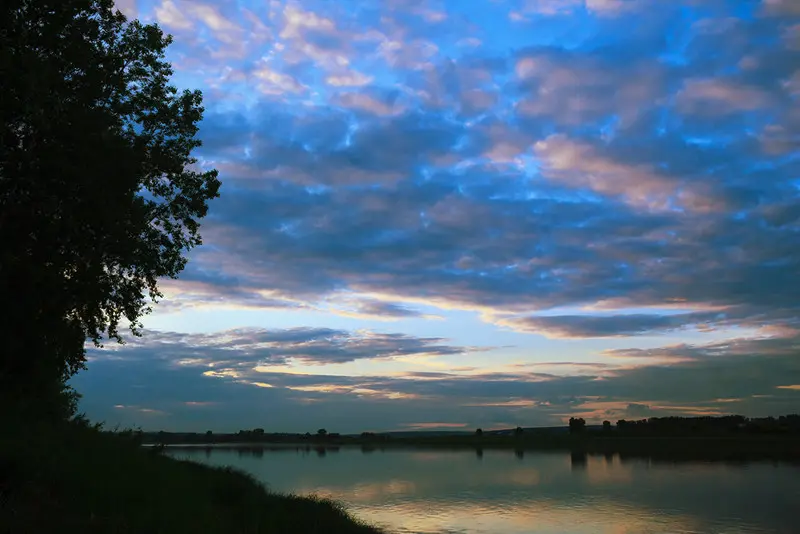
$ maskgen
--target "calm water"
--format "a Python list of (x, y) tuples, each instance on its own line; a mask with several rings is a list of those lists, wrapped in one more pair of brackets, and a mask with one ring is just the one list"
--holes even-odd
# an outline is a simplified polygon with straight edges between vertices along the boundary
[(290, 448), (258, 454), (232, 450), (175, 450), (170, 454), (215, 465), (229, 465), (248, 471), (276, 491), (327, 496), (345, 503), (355, 515), (384, 527), (390, 532), (408, 534), (661, 534), (696, 533), (711, 534), (800, 533), (800, 468), (783, 464), (665, 463), (600, 456), (574, 457), (568, 453), (526, 453), (521, 457), (512, 451), (461, 451), (397, 450), (362, 452), (360, 448), (343, 448), (325, 453)]

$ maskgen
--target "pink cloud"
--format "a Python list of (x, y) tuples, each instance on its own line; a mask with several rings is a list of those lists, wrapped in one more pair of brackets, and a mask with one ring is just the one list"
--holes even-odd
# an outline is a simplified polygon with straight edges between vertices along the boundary
[(456, 423), (434, 422), (424, 422), (420, 423), (411, 423), (403, 424), (402, 426), (410, 428), (423, 429), (450, 428), (463, 428), (469, 426), (465, 423)]
[(565, 58), (546, 53), (538, 53), (519, 59), (515, 66), (515, 74), (522, 83), (530, 88), (528, 94), (516, 105), (516, 112), (526, 116), (551, 116), (563, 125), (578, 125), (612, 114), (619, 116), (621, 128), (631, 123), (647, 109), (662, 102), (666, 94), (663, 69), (660, 65), (643, 62), (623, 66), (606, 64), (591, 56), (572, 56)]
[(718, 115), (746, 111), (751, 111), (765, 107), (771, 102), (768, 95), (759, 89), (731, 81), (720, 79), (708, 79), (692, 79), (687, 81), (677, 96), (677, 103), (680, 110), (685, 113), (694, 114), (709, 114)]
[(182, 10), (178, 8), (173, 0), (164, 0), (161, 5), (155, 8), (156, 20), (161, 24), (169, 28), (184, 30), (190, 30), (195, 26)]
[(138, 15), (137, 0), (114, 0), (115, 8), (122, 12), (124, 15), (130, 19), (136, 18)]
[(762, 0), (762, 9), (765, 14), (774, 16), (789, 15), (800, 15), (800, 4), (795, 0)]
[(511, 11), (509, 17), (513, 21), (519, 22), (527, 20), (527, 16), (557, 16), (570, 15), (584, 9), (598, 16), (607, 17), (615, 17), (635, 9), (641, 9), (646, 2), (641, 0), (527, 0), (519, 11)]
[(641, 207), (658, 210), (668, 209), (676, 188), (675, 181), (662, 176), (647, 166), (620, 163), (601, 153), (590, 145), (572, 140), (561, 134), (556, 134), (536, 143), (534, 149), (537, 156), (542, 162), (543, 174), (547, 179), (575, 188), (587, 188), (601, 194), (621, 197), (631, 204)]
[(364, 111), (383, 116), (396, 115), (403, 111), (403, 107), (396, 104), (388, 104), (363, 93), (342, 93), (336, 99), (336, 103), (342, 107)]
[(326, 84), (339, 87), (355, 87), (367, 85), (373, 81), (373, 77), (354, 70), (349, 70), (341, 73), (329, 76), (326, 79)]
[(336, 24), (330, 19), (322, 17), (311, 11), (307, 11), (295, 6), (288, 5), (283, 9), (284, 26), (280, 34), (281, 39), (300, 39), (304, 38), (304, 33), (308, 30), (314, 30), (320, 32), (331, 34), (336, 33)]
[(258, 87), (264, 94), (281, 95), (287, 93), (301, 93), (306, 91), (307, 87), (290, 75), (271, 69), (267, 64), (262, 64), (260, 67), (253, 71), (252, 75), (256, 77), (261, 82)]

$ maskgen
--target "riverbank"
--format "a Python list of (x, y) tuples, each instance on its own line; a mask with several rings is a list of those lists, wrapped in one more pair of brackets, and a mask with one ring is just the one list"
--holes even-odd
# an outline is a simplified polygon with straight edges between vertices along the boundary
[(336, 502), (319, 499), (273, 494), (247, 474), (235, 470), (211, 467), (169, 457), (160, 453), (158, 448), (144, 449), (131, 436), (105, 433), (86, 425), (67, 423), (57, 426), (26, 423), (0, 436), (0, 532), (22, 534), (50, 532), (115, 533), (181, 533), (314, 534), (380, 534), (379, 530), (355, 520)]

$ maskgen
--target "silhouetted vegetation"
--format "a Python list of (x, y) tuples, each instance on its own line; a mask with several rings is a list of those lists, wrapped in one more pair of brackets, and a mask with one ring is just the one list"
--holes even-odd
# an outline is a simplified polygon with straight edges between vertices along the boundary
[[(106, 434), (76, 413), (79, 394), (67, 385), (68, 379), (86, 366), (85, 342), (123, 341), (120, 330), (127, 324), (132, 335), (140, 335), (140, 319), (161, 296), (157, 281), (164, 277), (176, 277), (186, 265), (185, 253), (201, 243), (199, 224), (220, 187), (216, 170), (198, 171), (191, 152), (202, 143), (196, 137), (203, 110), (200, 91), (179, 91), (169, 83), (173, 72), (164, 55), (172, 40), (155, 25), (129, 21), (115, 9), (113, 0), (6, 0), (0, 9), (0, 172), (0, 336), (0, 397), (4, 428), (0, 438), (0, 532), (170, 532), (265, 532), (375, 532), (354, 522), (335, 503), (271, 495), (245, 474), (177, 461), (158, 454), (162, 447), (142, 449), (142, 432)], [(158, 443), (169, 441), (166, 433), (157, 434)], [(254, 429), (253, 435), (263, 437), (264, 429)], [(209, 430), (206, 441), (216, 438)]]
[(200, 91), (179, 91), (169, 84), (173, 67), (163, 59), (171, 40), (157, 26), (128, 21), (113, 9), (113, 0), (42, 1), (8, 0), (0, 12), (0, 66), (4, 74), (0, 102), (0, 284), (0, 300), (15, 306), (5, 306), (0, 324), (4, 346), (0, 368), (0, 392), (37, 417), (63, 418), (72, 401), (65, 381), (85, 365), (85, 340), (121, 340), (120, 325), (127, 321), (134, 336), (139, 333), (140, 317), (149, 311), (148, 301), (160, 298), (156, 280), (177, 275), (186, 265), (185, 252), (201, 243), (199, 224), (220, 186), (216, 171), (196, 172), (191, 151), (202, 143), (195, 137), (203, 110)]
[(165, 532), (170, 534), (259, 533), (270, 534), (301, 533), (378, 534), (378, 530), (355, 521), (338, 504), (325, 500), (271, 494), (249, 475), (235, 470), (210, 467), (165, 456), (156, 448), (144, 448), (139, 445), (136, 432), (103, 432), (98, 426), (82, 421), (58, 424), (35, 424), (19, 420), (5, 427), (14, 431), (0, 434), (0, 532), (18, 534), (54, 532), (79, 532), (85, 534)]
[[(583, 452), (669, 455), (672, 450), (676, 457), (741, 457), (751, 455), (768, 458), (800, 457), (800, 434), (797, 429), (798, 415), (750, 419), (740, 416), (684, 418), (680, 417), (658, 418), (633, 422), (619, 422), (616, 428), (607, 421), (602, 425), (588, 426), (582, 418), (573, 418), (567, 427), (490, 430), (478, 429), (474, 432), (450, 433), (442, 435), (364, 432), (358, 435), (318, 434), (265, 433), (260, 435), (246, 430), (233, 434), (214, 433), (210, 442), (222, 446), (252, 448), (269, 444), (292, 444), (301, 447), (310, 447), (306, 443), (324, 443), (327, 450), (336, 445), (359, 445), (364, 450), (370, 452), (378, 448), (395, 447), (493, 448), (532, 449), (567, 449)], [(177, 433), (146, 433), (141, 436), (144, 443), (163, 443), (173, 446), (209, 443), (207, 434)], [(285, 446), (275, 450), (289, 450)]]
[(703, 436), (738, 435), (800, 435), (800, 415), (787, 415), (778, 417), (750, 418), (738, 415), (715, 417), (660, 417), (631, 421), (621, 420), (617, 422), (617, 434), (628, 436)]
[(569, 429), (570, 433), (574, 434), (583, 433), (586, 429), (586, 423), (583, 418), (579, 418), (571, 417), (569, 420)]

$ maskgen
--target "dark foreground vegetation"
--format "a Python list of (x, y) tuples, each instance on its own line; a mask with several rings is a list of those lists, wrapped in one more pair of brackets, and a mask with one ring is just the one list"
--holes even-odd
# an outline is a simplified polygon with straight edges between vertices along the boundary
[(367, 533), (376, 531), (355, 522), (335, 504), (311, 499), (272, 495), (245, 474), (178, 461), (139, 446), (132, 435), (110, 435), (74, 416), (79, 395), (67, 385), (70, 377), (86, 367), (86, 340), (98, 346), (123, 340), (123, 329), (140, 336), (141, 319), (160, 298), (159, 280), (177, 277), (186, 265), (186, 252), (201, 243), (200, 224), (221, 186), (216, 170), (198, 166), (192, 151), (202, 144), (196, 136), (204, 112), (200, 91), (179, 90), (170, 82), (174, 71), (165, 57), (172, 40), (157, 25), (128, 20), (114, 8), (113, 0), (6, 0), (0, 3), (0, 218), (0, 387), (0, 534), (51, 533)]
[(167, 457), (157, 448), (142, 448), (131, 432), (113, 433), (106, 432), (79, 420), (57, 424), (27, 424), (0, 436), (0, 532), (17, 534), (58, 532), (178, 534), (215, 533), (375, 534), (379, 531), (353, 519), (336, 503), (321, 499), (271, 494), (249, 475), (234, 470), (211, 467)]
[(397, 447), (473, 448), (477, 450), (499, 448), (519, 450), (569, 450), (580, 453), (616, 453), (656, 458), (693, 459), (800, 459), (800, 415), (789, 415), (776, 418), (748, 418), (741, 416), (703, 417), (667, 417), (630, 421), (620, 420), (614, 427), (609, 423), (588, 428), (582, 419), (573, 418), (568, 427), (514, 429), (487, 431), (479, 429), (472, 433), (448, 433), (437, 435), (421, 433), (417, 435), (365, 432), (359, 435), (342, 435), (321, 429), (313, 434), (267, 433), (262, 429), (244, 430), (234, 433), (196, 433), (138, 432), (143, 443), (173, 447), (207, 445), (219, 448), (235, 448), (246, 454), (258, 454), (258, 450), (271, 449), (281, 450), (287, 445), (313, 450), (322, 455), (346, 445), (360, 446), (364, 452)]

